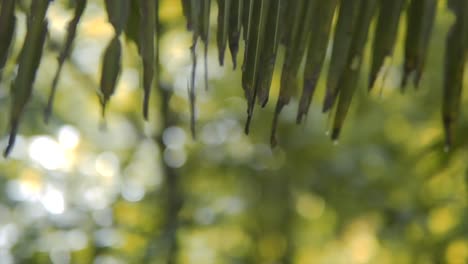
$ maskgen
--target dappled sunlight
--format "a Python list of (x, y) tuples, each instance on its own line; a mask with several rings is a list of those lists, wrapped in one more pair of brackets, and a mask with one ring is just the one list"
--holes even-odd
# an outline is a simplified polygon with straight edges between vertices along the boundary
[(49, 170), (56, 170), (60, 169), (65, 170), (71, 165), (65, 156), (65, 151), (59, 144), (59, 143), (52, 138), (47, 136), (40, 136), (32, 139), (32, 141), (29, 147), (29, 154), (30, 158), (46, 169)]
[[(410, 84), (403, 96), (401, 86), (405, 31), (401, 25), (394, 56), (385, 58), (373, 91), (369, 95), (366, 75), (361, 76), (340, 141), (332, 142), (329, 138), (333, 128), (333, 118), (321, 113), (327, 80), (321, 76), (304, 125), (295, 126), (299, 101), (293, 98), (278, 118), (278, 146), (270, 147), (272, 117), (279, 94), (285, 48), (281, 45), (272, 80), (269, 102), (263, 107), (255, 106), (250, 135), (245, 134), (246, 110), (242, 81), (244, 43), (240, 43), (237, 70), (233, 71), (228, 42), (223, 67), (219, 66), (217, 45), (218, 1), (213, 1), (207, 57), (208, 87), (205, 91), (204, 41), (199, 40), (197, 46), (195, 136), (190, 132), (190, 104), (188, 90), (192, 72), (191, 47), (194, 33), (187, 31), (180, 0), (160, 0), (160, 39), (158, 84), (152, 87), (148, 121), (141, 117), (144, 77), (138, 45), (124, 33), (119, 38), (122, 45), (122, 66), (111, 101), (104, 117), (100, 107), (103, 53), (115, 32), (108, 19), (103, 1), (90, 0), (85, 10), (70, 56), (66, 61), (58, 84), (53, 114), (46, 125), (43, 121), (43, 114), (59, 54), (77, 1), (53, 1), (47, 14), (50, 25), (42, 63), (34, 85), (33, 98), (24, 109), (25, 114), (13, 149), (8, 159), (0, 158), (0, 263), (82, 263), (105, 264), (143, 263), (203, 264), (213, 263), (384, 264), (440, 263), (459, 264), (468, 263), (468, 170), (466, 141), (467, 115), (461, 113), (456, 142), (451, 150), (444, 153), (440, 105), (444, 41), (453, 16), (445, 10), (445, 1), (441, 1), (425, 74), (417, 91)], [(9, 88), (18, 68), (11, 61), (1, 70), (0, 109), (6, 113), (10, 112)], [(17, 58), (27, 26), (23, 7), (16, 9), (19, 24), (11, 57)], [(7, 146), (8, 119), (0, 118), (1, 137), (0, 150)], [(370, 66), (371, 45), (367, 45), (364, 57), (360, 58), (366, 71)], [(333, 42), (329, 42), (323, 72), (328, 70)], [(465, 92), (461, 104), (466, 105), (468, 96)]]
[(45, 190), (40, 199), (41, 204), (42, 204), (47, 211), (51, 214), (62, 214), (65, 210), (65, 204), (64, 197), (61, 191), (57, 189), (52, 186), (46, 186)]

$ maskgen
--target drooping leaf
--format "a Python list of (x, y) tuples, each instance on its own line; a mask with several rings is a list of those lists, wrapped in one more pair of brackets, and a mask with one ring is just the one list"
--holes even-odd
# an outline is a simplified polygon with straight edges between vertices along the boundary
[(263, 107), (267, 104), (276, 60), (278, 47), (280, 42), (281, 33), (280, 29), (281, 13), (281, 9), (283, 0), (279, 0), (277, 1), (273, 1), (271, 4), (266, 25), (265, 37), (261, 54), (260, 62), (262, 66), (260, 69), (257, 86), (258, 88), (257, 96), (259, 104)]
[(304, 80), (302, 94), (300, 100), (297, 118), (297, 123), (300, 123), (302, 119), (307, 113), (321, 72), (325, 57), (334, 15), (339, 0), (330, 0), (328, 1), (319, 1), (313, 17), (312, 26), (311, 39), (309, 43), (304, 72)]
[(197, 64), (197, 57), (196, 50), (199, 38), (203, 38), (204, 24), (205, 20), (203, 17), (204, 12), (206, 11), (204, 8), (205, 0), (191, 0), (190, 3), (191, 30), (193, 31), (192, 44), (190, 48), (191, 57), (192, 61), (192, 66), (190, 80), (188, 84), (188, 94), (190, 105), (190, 125), (192, 137), (195, 138), (196, 134), (195, 125), (196, 127), (196, 102), (195, 83), (195, 79)]
[(435, 19), (437, 0), (411, 0), (407, 14), (407, 21), (405, 45), (404, 71), (401, 85), (403, 90), (411, 73), (414, 74), (414, 86), (417, 87), (422, 74), (425, 62), (427, 51), (429, 45), (430, 37)]
[(208, 48), (209, 44), (210, 24), (210, 20), (211, 0), (201, 0), (203, 4), (202, 11), (202, 15), (201, 19), (202, 23), (202, 29), (200, 37), (204, 43), (204, 72), (205, 90), (208, 90)]
[(231, 0), (218, 0), (218, 18), (217, 39), (219, 63), (221, 66), (224, 65), (224, 56), (227, 43), (228, 39), (229, 24), (230, 20)]
[(198, 39), (202, 33), (202, 22), (201, 18), (202, 14), (202, 9), (203, 5), (201, 0), (190, 0), (190, 9), (191, 25), (193, 25), (189, 28), (192, 30), (194, 35), (194, 39)]
[(12, 87), (12, 104), (10, 114), (10, 135), (7, 147), (4, 152), (5, 157), (9, 155), (14, 145), (19, 123), (25, 107), (30, 98), (37, 70), (39, 66), (42, 55), (43, 48), (47, 33), (47, 29), (48, 23), (46, 17), (46, 13), (49, 6), (49, 0), (36, 0), (31, 3), (31, 12), (28, 21), (28, 27), (18, 62), (18, 71)]
[(58, 67), (55, 74), (52, 84), (51, 89), (48, 100), (47, 106), (44, 113), (44, 117), (46, 122), (47, 122), (51, 114), (57, 86), (62, 69), (65, 61), (69, 56), (71, 52), (72, 48), (72, 44), (75, 38), (78, 24), (82, 16), (86, 6), (88, 0), (76, 0), (76, 4), (75, 9), (74, 16), (68, 25), (67, 30), (67, 34), (64, 46), (58, 58)]
[(376, 11), (378, 0), (362, 0), (356, 29), (354, 32), (351, 48), (347, 57), (347, 63), (344, 72), (341, 76), (338, 84), (339, 96), (331, 136), (333, 140), (337, 140), (346, 117), (355, 91), (356, 90), (360, 74), (361, 65), (363, 60), (364, 50), (367, 40), (369, 28)]
[(444, 82), (442, 112), (443, 123), (445, 131), (445, 140), (447, 149), (452, 146), (455, 133), (455, 125), (459, 117), (462, 94), (463, 82), (463, 75), (468, 54), (468, 2), (463, 0), (458, 1), (449, 1), (449, 6), (456, 16), (455, 22), (448, 34), (446, 42), (447, 47), (445, 53), (445, 61)]
[(140, 33), (140, 53), (143, 63), (143, 87), (144, 91), (143, 110), (143, 115), (146, 120), (148, 119), (148, 111), (150, 95), (153, 83), (155, 71), (154, 67), (155, 61), (155, 43), (154, 41), (156, 33), (155, 29), (156, 23), (156, 1), (152, 0), (141, 0), (140, 7), (141, 20)]
[(298, 0), (293, 0), (291, 1), (283, 1), (283, 5), (281, 15), (282, 20), (281, 21), (281, 25), (282, 29), (281, 30), (282, 34), (281, 39), (281, 44), (287, 46), (291, 38), (292, 29), (294, 25), (296, 19), (299, 14), (297, 13), (298, 11), (297, 5), (302, 3)]
[(249, 16), (250, 26), (248, 30), (246, 53), (242, 75), (242, 83), (247, 101), (248, 106), (247, 113), (247, 120), (245, 128), (245, 132), (248, 133), (251, 119), (253, 114), (257, 89), (257, 81), (259, 74), (261, 64), (260, 59), (261, 50), (264, 39), (267, 19), (270, 4), (271, 0), (260, 0), (256, 1), (251, 1), (250, 13)]
[(242, 18), (243, 36), (243, 40), (246, 41), (247, 41), (248, 36), (249, 32), (249, 27), (251, 26), (250, 21), (250, 16), (252, 8), (253, 2), (257, 0), (243, 0)]
[[(106, 107), (111, 97), (115, 91), (119, 75), (121, 71), (122, 48), (119, 38), (122, 32), (126, 29), (131, 6), (129, 0), (106, 0), (105, 3), (108, 19), (114, 29), (115, 34), (105, 50), (102, 61), (102, 65), (100, 87), (100, 99), (102, 110), (102, 116), (105, 117)], [(141, 37), (139, 40), (139, 49), (141, 53)]]
[(332, 53), (327, 78), (325, 99), (323, 105), (323, 112), (329, 111), (332, 107), (339, 92), (338, 87), (338, 82), (345, 69), (348, 58), (347, 56), (349, 52), (358, 17), (361, 0), (341, 0), (340, 3), (339, 13), (333, 40)]
[(100, 85), (100, 100), (102, 108), (102, 114), (104, 118), (105, 112), (107, 104), (111, 96), (114, 94), (117, 82), (121, 69), (121, 44), (118, 37), (114, 37), (109, 44), (106, 49), (103, 57), (102, 66), (101, 78)]
[(191, 12), (192, 26), (193, 35), (192, 40), (192, 45), (190, 48), (191, 57), (192, 61), (192, 66), (190, 80), (188, 86), (188, 90), (190, 105), (190, 114), (191, 116), (190, 121), (191, 133), (193, 138), (195, 138), (196, 114), (196, 102), (195, 83), (195, 79), (197, 64), (197, 56), (196, 51), (198, 40), (202, 35), (203, 29), (203, 16), (202, 18), (204, 1), (196, 0), (191, 0), (190, 5)]
[(307, 46), (310, 33), (312, 28), (311, 23), (318, 1), (316, 0), (309, 0), (296, 2), (296, 17), (290, 33), (289, 38), (286, 43), (286, 52), (282, 70), (280, 85), (280, 91), (277, 102), (273, 119), (271, 138), (271, 145), (274, 146), (277, 144), (276, 134), (277, 122), (279, 116), (284, 106), (288, 104), (291, 98), (297, 90), (298, 86), (297, 79), (299, 71), (299, 68)]
[(137, 1), (133, 0), (135, 1), (130, 1), (130, 8), (127, 21), (127, 24), (125, 28), (125, 32), (126, 40), (134, 42), (137, 46), (139, 50), (140, 48), (140, 26), (141, 22), (140, 5), (140, 1)]
[(107, 11), (109, 22), (111, 23), (115, 30), (115, 34), (119, 36), (126, 27), (130, 9), (130, 0), (105, 0), (106, 11)]
[(406, 0), (395, 0), (391, 1), (385, 0), (380, 0), (380, 7), (372, 48), (372, 57), (369, 81), (369, 91), (373, 88), (376, 79), (383, 64), (386, 57), (392, 55), (396, 40), (400, 18)]
[(191, 0), (182, 0), (182, 7), (183, 13), (186, 18), (187, 22), (187, 28), (188, 30), (192, 30), (192, 19)]
[(237, 65), (237, 56), (239, 48), (239, 41), (242, 28), (242, 19), (244, 0), (234, 1), (231, 5), (230, 13), (229, 30), (228, 37), (229, 47), (232, 59), (233, 64), (233, 68), (236, 69)]
[(204, 43), (208, 42), (210, 30), (210, 22), (209, 17), (210, 19), (211, 4), (211, 0), (199, 0), (201, 7), (200, 18), (199, 18), (201, 23), (200, 32), (200, 37)]
[(6, 63), (8, 57), (11, 44), (12, 43), (16, 25), (16, 17), (14, 13), (15, 5), (15, 0), (5, 0), (1, 2), (0, 19), (0, 71), (2, 70)]
[(193, 43), (190, 49), (191, 57), (192, 61), (192, 65), (190, 81), (188, 85), (188, 94), (190, 105), (190, 126), (191, 130), (192, 138), (196, 138), (196, 106), (195, 79), (196, 70), (197, 64), (197, 57), (196, 53), (197, 41), (196, 33), (194, 33), (193, 38)]

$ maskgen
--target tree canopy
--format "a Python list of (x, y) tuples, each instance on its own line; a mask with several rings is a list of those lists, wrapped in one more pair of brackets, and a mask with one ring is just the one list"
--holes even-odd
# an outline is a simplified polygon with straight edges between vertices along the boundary
[[(371, 59), (368, 81), (368, 90), (372, 91), (378, 77), (383, 74), (382, 68), (387, 57), (392, 57), (400, 24), (405, 23), (404, 57), (401, 90), (405, 91), (409, 78), (417, 88), (423, 74), (437, 8), (438, 0), (388, 1), (368, 0), (336, 1), (316, 1), (248, 0), (242, 1), (218, 0), (217, 25), (216, 34), (220, 65), (224, 64), (225, 49), (228, 45), (236, 69), (240, 39), (244, 41), (244, 50), (242, 66), (242, 86), (248, 106), (245, 132), (248, 133), (256, 102), (263, 107), (267, 104), (279, 46), (284, 46), (284, 57), (281, 69), (280, 89), (273, 121), (271, 136), (271, 146), (276, 145), (276, 130), (278, 117), (284, 106), (299, 92), (299, 108), (297, 112), (297, 123), (301, 122), (308, 111), (318, 81), (322, 75), (326, 76), (326, 90), (322, 110), (332, 115), (331, 138), (337, 140), (359, 81), (367, 41), (371, 46)], [(158, 82), (158, 42), (160, 37), (158, 9), (159, 1), (142, 1), (117, 0), (105, 2), (108, 19), (114, 30), (114, 35), (103, 54), (99, 95), (104, 116), (106, 106), (114, 93), (121, 69), (122, 52), (121, 35), (136, 43), (143, 67), (143, 117), (147, 120), (149, 99), (153, 84)], [(5, 156), (11, 151), (24, 108), (30, 99), (48, 30), (47, 10), (51, 0), (32, 1), (27, 9), (27, 30), (17, 63), (18, 69), (12, 82), (10, 120), (10, 142), (5, 152)], [(442, 118), (445, 131), (446, 149), (452, 144), (459, 114), (468, 39), (468, 4), (462, 0), (451, 0), (446, 3), (456, 17), (446, 41), (444, 66), (440, 70), (444, 75), (442, 103)], [(204, 44), (205, 67), (205, 87), (208, 88), (208, 72), (206, 60), (210, 34), (210, 17), (213, 12), (211, 0), (194, 1), (182, 0), (183, 12), (187, 20), (187, 29), (193, 32), (192, 55), (192, 76), (188, 84), (191, 106), (191, 130), (195, 137), (195, 75), (197, 64), (196, 46), (200, 39)], [(45, 113), (45, 120), (51, 115), (55, 92), (63, 64), (70, 54), (80, 20), (88, 0), (71, 1), (74, 9), (74, 18), (69, 22), (66, 39), (59, 57), (59, 65), (53, 81)], [(15, 7), (22, 1), (4, 0), (1, 4), (1, 23), (0, 36), (1, 41), (0, 70), (4, 67), (8, 59), (16, 25)], [(327, 74), (322, 74), (329, 42), (331, 47), (331, 52)]]
[[(0, 0), (0, 16), (14, 23), (0, 23), (0, 41), (5, 62), (0, 74), (0, 129), (6, 134), (0, 140), (0, 149), (8, 145), (12, 119), (20, 125), (8, 159), (0, 158), (0, 262), (5, 263), (333, 263), (341, 264), (386, 263), (465, 263), (468, 259), (468, 137), (468, 113), (460, 108), (468, 103), (468, 94), (461, 94), (464, 52), (460, 34), (463, 30), (462, 1), (348, 1), (234, 1), (54, 0)], [(450, 116), (452, 148), (446, 153), (441, 109)], [(341, 124), (346, 116), (345, 129), (338, 142), (328, 139), (337, 135), (335, 124)], [(273, 120), (278, 129), (277, 146), (270, 148)], [(354, 24), (341, 20), (353, 16)]]

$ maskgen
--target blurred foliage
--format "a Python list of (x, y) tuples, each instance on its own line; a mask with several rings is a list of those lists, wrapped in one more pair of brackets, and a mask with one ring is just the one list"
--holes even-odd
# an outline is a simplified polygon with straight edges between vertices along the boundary
[[(136, 45), (130, 41), (122, 41), (122, 72), (114, 95), (108, 106), (105, 128), (101, 126), (99, 91), (101, 56), (114, 35), (101, 1), (89, 1), (79, 26), (70, 59), (63, 66), (53, 113), (47, 125), (42, 120), (68, 21), (74, 16), (68, 2), (55, 0), (48, 9), (49, 31), (31, 100), (27, 106), (16, 144), (9, 159), (0, 161), (0, 263), (455, 263), (466, 263), (468, 259), (468, 162), (467, 137), (462, 137), (468, 128), (466, 111), (460, 117), (459, 138), (450, 152), (444, 152), (443, 131), (439, 124), (443, 77), (440, 66), (444, 59), (445, 40), (454, 16), (447, 10), (445, 1), (439, 1), (436, 19), (419, 90), (408, 89), (403, 97), (399, 92), (404, 53), (404, 24), (400, 26), (394, 59), (369, 96), (365, 80), (360, 82), (345, 130), (339, 142), (330, 142), (325, 129), (330, 121), (314, 101), (303, 125), (295, 126), (297, 101), (292, 100), (279, 118), (280, 145), (270, 149), (268, 138), (274, 106), (268, 105), (253, 116), (251, 134), (244, 136), (245, 104), (240, 72), (219, 66), (214, 34), (211, 38), (207, 56), (209, 91), (204, 91), (203, 67), (197, 67), (196, 84), (198, 104), (197, 141), (190, 138), (190, 106), (187, 90), (192, 64), (190, 50), (192, 35), (187, 30), (180, 1), (161, 0), (159, 13), (164, 32), (160, 39), (160, 88), (153, 91), (148, 122), (142, 120), (140, 110), (142, 68)], [(9, 113), (9, 86), (16, 66), (10, 60), (3, 71), (3, 79), (0, 83), (0, 108), (2, 113)], [(17, 11), (17, 29), (11, 56), (17, 59), (26, 31), (26, 15)], [(276, 100), (279, 92), (284, 50), (280, 45), (270, 98)], [(326, 80), (320, 78), (315, 97), (324, 97)], [(0, 127), (6, 132), (9, 121), (0, 115)], [(211, 32), (216, 32), (216, 15), (210, 18)], [(370, 67), (366, 58), (362, 66), (367, 73)], [(0, 146), (6, 146), (8, 138), (4, 134)], [(463, 95), (461, 105), (467, 105), (467, 96)], [(371, 49), (366, 47), (365, 54), (368, 59)], [(212, 4), (214, 15), (217, 5)]]

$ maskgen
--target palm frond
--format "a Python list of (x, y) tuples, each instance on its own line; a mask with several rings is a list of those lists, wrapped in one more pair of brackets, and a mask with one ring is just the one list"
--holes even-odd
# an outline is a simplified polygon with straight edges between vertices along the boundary
[[(220, 64), (224, 65), (225, 50), (228, 46), (236, 69), (240, 40), (245, 42), (242, 71), (242, 85), (247, 103), (247, 133), (254, 112), (255, 102), (265, 107), (270, 96), (270, 88), (280, 45), (285, 46), (285, 58), (282, 64), (280, 90), (273, 119), (272, 144), (276, 143), (275, 129), (279, 113), (294, 98), (300, 99), (297, 120), (298, 124), (308, 112), (317, 82), (322, 76), (328, 46), (331, 46), (330, 64), (326, 76), (326, 87), (323, 110), (334, 116), (332, 139), (338, 138), (358, 83), (366, 43), (371, 41), (372, 53), (368, 82), (369, 91), (373, 86), (386, 57), (392, 55), (397, 42), (398, 29), (403, 25), (407, 26), (404, 42), (404, 55), (402, 87), (406, 86), (409, 78), (413, 76), (413, 84), (417, 87), (423, 73), (434, 22), (437, 16), (437, 0), (335, 0), (331, 1), (279, 0), (217, 0), (218, 12), (217, 44)], [(157, 43), (160, 36), (157, 30), (159, 1), (143, 0), (136, 1), (122, 0), (106, 0), (105, 5), (109, 21), (116, 33), (103, 54), (100, 97), (103, 110), (114, 92), (120, 70), (122, 48), (121, 37), (122, 33), (137, 44), (143, 67), (143, 117), (147, 118), (150, 92), (158, 78)], [(18, 70), (12, 86), (12, 105), (10, 115), (10, 139), (5, 155), (11, 150), (24, 108), (31, 96), (37, 68), (40, 63), (48, 25), (46, 15), (50, 0), (36, 0), (31, 2), (28, 18), (28, 27), (17, 64)], [(443, 122), (445, 128), (447, 145), (452, 144), (457, 119), (460, 115), (460, 104), (468, 46), (468, 3), (463, 0), (449, 0), (448, 5), (457, 18), (447, 38), (444, 71)], [(195, 135), (195, 70), (197, 66), (196, 47), (199, 39), (204, 43), (205, 71), (205, 86), (208, 87), (208, 74), (207, 53), (210, 40), (210, 14), (215, 10), (211, 0), (181, 0), (183, 13), (187, 21), (187, 29), (193, 33), (191, 52), (193, 67), (188, 86), (191, 109), (191, 130)], [(0, 71), (6, 65), (13, 40), (16, 22), (15, 12), (20, 12), (20, 3), (14, 0), (1, 0), (0, 5)], [(75, 0), (74, 15), (68, 26), (68, 32), (59, 59), (58, 67), (52, 83), (46, 118), (50, 115), (55, 92), (63, 65), (70, 54), (77, 28), (86, 6), (87, 0)], [(375, 32), (370, 35), (371, 24), (375, 21)], [(299, 76), (303, 76), (303, 82), (299, 85)], [(367, 38), (371, 35), (375, 36), (372, 41)]]

